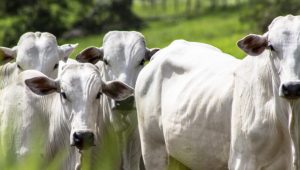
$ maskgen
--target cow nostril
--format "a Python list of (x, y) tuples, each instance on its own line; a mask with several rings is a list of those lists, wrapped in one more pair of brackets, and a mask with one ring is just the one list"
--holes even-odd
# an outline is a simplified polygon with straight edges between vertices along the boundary
[(77, 148), (81, 150), (83, 149), (87, 149), (92, 146), (94, 146), (94, 134), (91, 132), (75, 132), (73, 135), (73, 140), (74, 144)]
[(289, 95), (289, 91), (287, 86), (283, 84), (282, 87), (282, 92), (285, 96), (288, 95)]

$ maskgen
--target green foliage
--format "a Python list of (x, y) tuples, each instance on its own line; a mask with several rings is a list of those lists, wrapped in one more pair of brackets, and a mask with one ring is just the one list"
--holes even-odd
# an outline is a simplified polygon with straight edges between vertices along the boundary
[[(66, 13), (64, 9), (68, 6), (62, 2), (65, 1), (51, 0), (40, 0), (42, 1), (35, 0), (31, 0), (26, 3), (16, 3), (12, 3), (12, 6), (8, 6), (15, 9), (10, 14), (19, 14), (14, 18), (16, 18), (12, 23), (4, 28), (3, 35), (3, 44), (7, 46), (11, 46), (16, 45), (18, 38), (24, 33), (30, 31), (47, 31), (59, 36), (65, 31), (67, 30), (67, 25), (65, 24), (64, 17)], [(10, 13), (6, 14), (9, 15)]]
[(252, 25), (256, 26), (257, 30), (265, 32), (266, 31), (268, 26), (275, 17), (282, 15), (292, 14), (295, 15), (299, 14), (300, 10), (300, 1), (298, 0), (251, 0), (248, 4), (248, 8), (245, 9), (245, 13), (241, 16), (241, 21), (246, 22), (251, 22)]
[(3, 10), (6, 18), (13, 16), (17, 18), (11, 24), (7, 25), (3, 28), (2, 39), (4, 46), (12, 46), (16, 44), (19, 37), (25, 32), (32, 31), (50, 32), (58, 37), (69, 31), (80, 30), (80, 36), (93, 33), (100, 32), (104, 30), (115, 29), (120, 29), (141, 28), (142, 20), (137, 17), (131, 10), (132, 0), (113, 0), (109, 1), (95, 0), (73, 0), (71, 4), (68, 0), (27, 0), (23, 1), (19, 0), (16, 1), (4, 0), (6, 5), (4, 5)]
[[(147, 22), (148, 27), (139, 31), (145, 36), (147, 46), (150, 48), (157, 47), (162, 48), (170, 44), (173, 40), (178, 39), (184, 39), (190, 41), (201, 42), (210, 44), (215, 46), (219, 48), (223, 51), (232, 55), (238, 58), (242, 58), (246, 55), (235, 45), (237, 41), (246, 35), (250, 33), (250, 24), (239, 21), (239, 13), (244, 9), (228, 9), (227, 11), (225, 10), (214, 11), (214, 13), (202, 15), (201, 16), (192, 18), (187, 20), (183, 18), (179, 19), (171, 19), (157, 20), (153, 21), (151, 20)], [(92, 35), (81, 38), (77, 38), (68, 40), (68, 43), (79, 43), (79, 45), (72, 54), (72, 58), (73, 57), (86, 47), (91, 46), (101, 46), (104, 34), (97, 35)], [(60, 40), (60, 43), (66, 43), (66, 40)]]
[(61, 17), (65, 15), (65, 11), (61, 8), (63, 7), (55, 3), (44, 3), (40, 2), (35, 4), (30, 7), (29, 6), (25, 6), (17, 11), (20, 15), (11, 24), (4, 28), (3, 33), (3, 44), (7, 46), (11, 46), (16, 45), (18, 38), (24, 33), (28, 31), (43, 31), (41, 32), (47, 31), (59, 36), (65, 31), (67, 30), (67, 26), (64, 22), (63, 17)]

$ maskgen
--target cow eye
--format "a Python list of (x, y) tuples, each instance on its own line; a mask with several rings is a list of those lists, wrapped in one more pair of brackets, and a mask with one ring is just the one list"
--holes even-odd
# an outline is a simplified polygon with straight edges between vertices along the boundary
[(145, 62), (144, 58), (140, 63), (139, 65), (144, 66)]
[(104, 65), (108, 65), (109, 64), (107, 60), (105, 59), (102, 61), (106, 64)]
[(100, 98), (102, 94), (103, 93), (99, 92), (98, 93), (96, 97), (96, 99), (100, 99)]
[(67, 99), (67, 97), (65, 93), (63, 92), (61, 92), (61, 96), (65, 99)]
[(270, 44), (269, 43), (268, 47), (271, 51), (275, 51), (274, 47)]
[(17, 67), (21, 70), (22, 70), (22, 68), (18, 63)]
[(57, 63), (56, 65), (55, 63), (54, 70), (58, 68), (59, 64)]

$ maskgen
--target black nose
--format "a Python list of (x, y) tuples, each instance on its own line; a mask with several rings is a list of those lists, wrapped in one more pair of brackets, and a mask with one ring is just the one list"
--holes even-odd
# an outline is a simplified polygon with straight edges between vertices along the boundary
[(73, 142), (76, 147), (80, 150), (87, 149), (92, 146), (94, 146), (94, 134), (91, 132), (74, 132), (73, 137)]
[(130, 110), (134, 108), (134, 96), (132, 96), (122, 101), (116, 101), (115, 103), (115, 107), (112, 109), (123, 110)]
[(300, 96), (300, 82), (290, 82), (282, 84), (281, 89), (282, 97), (284, 97), (288, 99), (298, 99)]

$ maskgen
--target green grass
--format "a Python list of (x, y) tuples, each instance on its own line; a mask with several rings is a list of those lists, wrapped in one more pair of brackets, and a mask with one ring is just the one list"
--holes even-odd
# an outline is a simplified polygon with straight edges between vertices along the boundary
[(237, 57), (240, 58), (244, 56), (243, 52), (237, 48), (236, 43), (239, 39), (246, 35), (249, 29), (247, 25), (240, 23), (238, 17), (237, 12), (230, 13), (228, 12), (220, 12), (213, 15), (202, 16), (186, 20), (157, 21), (149, 23), (149, 27), (141, 31), (145, 36), (149, 47), (163, 47), (167, 46), (171, 42), (176, 39), (184, 39), (189, 41), (202, 42), (210, 44), (215, 46), (219, 48), (225, 52)]
[[(240, 23), (239, 16), (240, 10), (236, 9), (229, 9), (221, 12), (221, 10), (206, 14), (197, 17), (193, 17), (188, 19), (184, 17), (179, 18), (175, 18), (171, 17), (159, 20), (146, 20), (147, 25), (143, 30), (139, 30), (145, 37), (148, 48), (156, 47), (163, 48), (170, 44), (173, 40), (180, 39), (184, 39), (190, 41), (207, 43), (215, 46), (219, 48), (226, 53), (228, 53), (238, 58), (242, 58), (246, 55), (235, 45), (237, 41), (242, 38), (246, 35), (250, 33), (250, 26), (246, 23)], [(91, 46), (100, 46), (102, 43), (103, 33), (98, 35), (94, 35), (88, 36), (81, 38), (72, 39), (67, 41), (60, 40), (60, 43), (79, 43), (78, 47), (72, 55), (73, 57), (86, 47)]]
[[(150, 1), (140, 0), (134, 0), (134, 2), (133, 11), (143, 18), (163, 18), (167, 16), (179, 16), (186, 15), (187, 10), (186, 5), (187, 7), (187, 0), (177, 0), (178, 3), (177, 8), (175, 6), (175, 2), (176, 0), (158, 0), (154, 1), (156, 2), (154, 6), (152, 8)], [(200, 13), (210, 8), (211, 4), (211, 0), (190, 0), (191, 4), (190, 7), (190, 12), (196, 12)], [(238, 0), (227, 0), (227, 5), (230, 6), (236, 5)], [(223, 1), (218, 1), (218, 6), (222, 6)], [(163, 1), (166, 2), (164, 7), (162, 3)], [(201, 3), (197, 7), (197, 1)], [(241, 4), (245, 0), (240, 0)]]
[[(228, 53), (238, 58), (242, 58), (246, 55), (241, 50), (236, 47), (236, 42), (243, 37), (251, 32), (251, 25), (245, 23), (241, 23), (239, 19), (239, 14), (244, 9), (231, 8), (224, 10), (216, 10), (208, 12), (202, 11), (200, 16), (194, 17), (182, 15), (185, 9), (181, 4), (179, 7), (179, 12), (175, 11), (169, 6), (165, 12), (158, 8), (154, 10), (149, 8), (144, 9), (141, 5), (135, 3), (134, 11), (145, 20), (147, 26), (140, 30), (139, 30), (145, 37), (148, 47), (151, 48), (156, 47), (163, 48), (170, 44), (173, 40), (180, 39), (191, 41), (207, 43), (216, 46), (226, 53)], [(59, 44), (68, 43), (80, 43), (77, 49), (73, 52), (71, 57), (74, 57), (83, 49), (90, 46), (101, 46), (104, 33), (100, 33), (96, 35), (91, 35), (80, 38), (76, 38), (68, 40), (59, 39)], [(99, 169), (107, 169), (114, 163), (115, 155), (115, 148), (106, 149), (115, 146), (111, 141), (116, 141), (106, 136), (105, 141), (106, 144), (103, 151), (105, 156), (99, 162)], [(36, 154), (32, 154), (34, 155), (16, 165), (12, 164), (9, 165), (0, 158), (0, 169), (10, 169), (8, 170), (22, 169), (26, 167), (30, 169), (38, 169)], [(7, 18), (5, 19), (0, 19), (0, 27), (11, 23), (12, 19)], [(46, 169), (57, 169), (58, 163), (54, 162)], [(56, 161), (62, 160), (59, 157)], [(0, 39), (2, 34), (0, 29)]]

